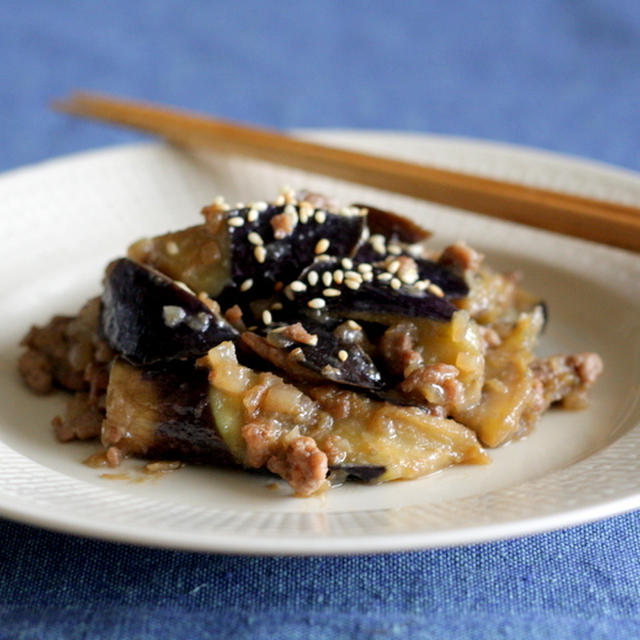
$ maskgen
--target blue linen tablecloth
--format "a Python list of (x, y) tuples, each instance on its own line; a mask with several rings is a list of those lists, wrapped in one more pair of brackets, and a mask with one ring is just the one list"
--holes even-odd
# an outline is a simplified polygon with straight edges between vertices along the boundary
[[(149, 99), (275, 127), (328, 127), (377, 128), (444, 133), (520, 143), (588, 157), (640, 170), (640, 4), (635, 0), (535, 0), (480, 2), (279, 1), (218, 3), (159, 0), (96, 2), (0, 2), (0, 170), (66, 153), (136, 139), (137, 135), (59, 116), (46, 109), (51, 99), (79, 87)], [(459, 548), (371, 556), (324, 558), (280, 558), (209, 555), (139, 548), (48, 532), (0, 519), (0, 639), (77, 638), (393, 638), (640, 638), (640, 514), (636, 512), (580, 527), (521, 539)]]

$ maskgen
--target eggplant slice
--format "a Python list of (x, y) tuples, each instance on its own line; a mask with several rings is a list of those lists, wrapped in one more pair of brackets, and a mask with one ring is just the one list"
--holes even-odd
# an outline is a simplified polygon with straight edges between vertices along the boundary
[(219, 313), (205, 303), (186, 287), (151, 268), (124, 258), (111, 264), (107, 271), (102, 298), (101, 319), (101, 331), (113, 349), (133, 364), (140, 365), (169, 360), (191, 358), (202, 355), (221, 341), (235, 339), (238, 333)]

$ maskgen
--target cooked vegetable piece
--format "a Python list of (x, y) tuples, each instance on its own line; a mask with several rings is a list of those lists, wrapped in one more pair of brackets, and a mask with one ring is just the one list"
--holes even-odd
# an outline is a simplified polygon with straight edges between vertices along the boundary
[(209, 405), (209, 388), (206, 371), (194, 367), (193, 363), (174, 363), (167, 369), (137, 368), (118, 358), (112, 365), (106, 401), (107, 417), (102, 426), (102, 442), (105, 447), (116, 446), (123, 455), (162, 459), (170, 459), (219, 465), (234, 465), (234, 458), (215, 427)]
[[(285, 293), (294, 306), (305, 305), (307, 312), (320, 321), (324, 315), (364, 320), (388, 324), (398, 317), (424, 317), (442, 321), (448, 321), (457, 309), (440, 292), (434, 293), (426, 287), (422, 290), (415, 283), (407, 284), (394, 274), (381, 267), (373, 267), (365, 274), (353, 269), (344, 269), (341, 261), (322, 260), (317, 261), (304, 270), (295, 282), (302, 283), (303, 287), (292, 283), (285, 289)], [(339, 283), (335, 282), (334, 273), (339, 270), (343, 272), (343, 280)], [(331, 283), (328, 287), (323, 277), (325, 273), (332, 277)]]
[(243, 333), (241, 337), (244, 343), (259, 355), (295, 379), (311, 382), (329, 381), (367, 389), (380, 389), (383, 385), (381, 374), (357, 338), (349, 338), (357, 332), (337, 328), (338, 336), (318, 324), (307, 321), (305, 328), (301, 323), (280, 326), (268, 331), (264, 337), (248, 332)]
[(392, 241), (401, 243), (412, 244), (425, 241), (432, 235), (431, 232), (425, 229), (411, 220), (395, 213), (364, 204), (354, 204), (353, 206), (367, 210), (367, 223), (371, 234), (379, 234)]
[(355, 211), (348, 214), (315, 209), (307, 203), (277, 205), (258, 203), (257, 205), (230, 210), (226, 215), (227, 231), (230, 238), (232, 280), (240, 288), (244, 282), (252, 282), (250, 296), (272, 295), (275, 283), (286, 283), (294, 279), (301, 270), (312, 262), (317, 255), (338, 256), (351, 256), (361, 242), (366, 226), (366, 216)]
[(135, 261), (151, 266), (171, 278), (184, 283), (197, 293), (204, 292), (214, 298), (231, 283), (229, 239), (225, 226), (220, 219), (216, 227), (200, 225), (150, 238), (144, 238), (131, 245), (128, 250), (128, 257)]
[(208, 349), (222, 341), (235, 338), (238, 332), (215, 311), (215, 303), (206, 304), (189, 290), (157, 271), (124, 258), (112, 263), (107, 272), (102, 299), (101, 330), (112, 348), (134, 364), (146, 364), (164, 360), (194, 357), (206, 353)]

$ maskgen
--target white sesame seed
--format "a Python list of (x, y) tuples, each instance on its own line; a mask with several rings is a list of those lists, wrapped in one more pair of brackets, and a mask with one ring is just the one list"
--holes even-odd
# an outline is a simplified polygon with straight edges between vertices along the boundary
[(307, 280), (308, 282), (311, 286), (315, 286), (318, 282), (319, 278), (318, 273), (313, 270), (308, 272), (307, 276)]
[(321, 238), (317, 243), (315, 247), (315, 254), (322, 254), (326, 252), (329, 248), (330, 244), (330, 241), (326, 238)]
[(363, 280), (366, 282), (371, 282), (373, 279), (373, 272), (366, 272), (362, 274)]
[(418, 274), (416, 270), (412, 270), (402, 271), (398, 274), (400, 278), (405, 284), (411, 284), (415, 283), (418, 279)]
[(338, 359), (343, 362), (347, 360), (348, 356), (348, 354), (346, 350), (339, 350), (337, 356), (338, 354)]
[(306, 291), (307, 287), (304, 283), (298, 280), (293, 280), (295, 281), (291, 282), (289, 286), (292, 291), (297, 292), (302, 292)]
[(326, 297), (336, 297), (341, 295), (341, 293), (338, 289), (332, 288), (325, 288), (322, 293)]
[(400, 261), (396, 260), (394, 260), (389, 263), (387, 267), (387, 271), (392, 274), (396, 274), (400, 267)]
[(254, 222), (258, 220), (259, 216), (259, 211), (255, 208), (251, 208), (247, 214), (247, 221), (252, 222)]
[(316, 222), (319, 224), (323, 224), (326, 220), (326, 214), (325, 212), (320, 210), (316, 212), (314, 217)]
[(353, 263), (351, 259), (347, 258), (343, 258), (341, 261), (341, 264), (344, 269), (353, 269)]
[(384, 282), (388, 282), (389, 281), (393, 278), (393, 274), (386, 272), (384, 272), (377, 275), (377, 280)]
[(268, 325), (272, 323), (272, 315), (270, 311), (268, 310), (264, 310), (262, 314), (262, 320), (265, 325)]
[(444, 297), (444, 293), (442, 289), (437, 285), (433, 283), (428, 286), (428, 291), (435, 295), (439, 297)]
[(353, 290), (357, 290), (360, 286), (360, 282), (355, 280), (349, 279), (345, 279), (344, 284), (344, 285)]
[(340, 269), (339, 269), (333, 272), (333, 279), (336, 284), (342, 284), (342, 283), (344, 279), (344, 272)]
[(430, 281), (426, 280), (418, 280), (412, 285), (418, 290), (422, 291), (426, 290), (429, 286), (430, 285)]
[(254, 250), (254, 256), (257, 262), (260, 263), (264, 263), (266, 258), (266, 251), (264, 247), (262, 246), (256, 246)]
[(230, 218), (227, 221), (228, 226), (235, 227), (240, 227), (244, 225), (244, 218), (243, 218), (239, 216), (234, 216)]
[(261, 236), (257, 233), (253, 231), (247, 235), (247, 237), (248, 241), (252, 244), (257, 246), (264, 245), (263, 240)]
[(387, 252), (393, 255), (399, 255), (403, 252), (400, 246), (396, 244), (390, 243), (391, 244), (387, 244)]
[(368, 263), (362, 263), (357, 266), (357, 270), (361, 273), (364, 274), (364, 273), (372, 271), (372, 265)]
[(329, 287), (333, 282), (333, 275), (330, 271), (326, 271), (322, 273), (322, 277), (321, 278), (323, 283), (325, 287)]
[(324, 299), (322, 298), (314, 298), (310, 300), (309, 300), (307, 304), (308, 307), (314, 309), (321, 309), (325, 307), (326, 303)]
[(251, 203), (251, 208), (257, 210), (258, 212), (262, 212), (266, 210), (268, 206), (267, 202), (263, 201), (259, 201)]
[(358, 324), (358, 323), (353, 320), (349, 319), (346, 323), (348, 328), (354, 330), (359, 330), (363, 328)]
[(398, 290), (402, 285), (400, 279), (396, 278), (392, 278), (392, 281), (391, 279), (390, 284), (391, 288)]
[(317, 255), (314, 259), (314, 262), (328, 262), (332, 261), (332, 257), (326, 254), (319, 254), (321, 255)]
[(278, 302), (275, 302), (270, 305), (271, 310), (281, 310), (283, 307), (282, 303)]
[(306, 342), (308, 345), (312, 346), (316, 346), (318, 343), (318, 335), (316, 334), (310, 334)]
[(250, 290), (253, 285), (253, 279), (249, 278), (249, 279), (244, 280), (241, 284), (239, 288), (241, 292), (244, 292)]
[(297, 217), (297, 211), (295, 207), (291, 204), (287, 204), (284, 209), (284, 213), (288, 215), (296, 215)]
[(245, 208), (246, 205), (242, 202), (236, 202), (234, 205), (234, 209), (241, 209)]
[(166, 250), (166, 252), (170, 255), (177, 255), (179, 252), (179, 248), (175, 241), (168, 241), (165, 246)]
[(279, 195), (273, 202), (274, 206), (282, 206), (286, 203), (285, 198), (283, 195)]
[(345, 273), (345, 278), (355, 280), (359, 282), (362, 282), (362, 275), (356, 271), (351, 270), (347, 270)]

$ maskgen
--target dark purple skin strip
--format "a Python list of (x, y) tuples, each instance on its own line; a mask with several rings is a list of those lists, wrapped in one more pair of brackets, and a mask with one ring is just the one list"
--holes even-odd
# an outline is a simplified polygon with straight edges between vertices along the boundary
[[(157, 271), (123, 257), (108, 267), (102, 299), (101, 318), (101, 331), (113, 349), (134, 365), (147, 364), (164, 360), (191, 358), (205, 354), (209, 349), (224, 340), (234, 340), (238, 334), (220, 315), (214, 312), (194, 295)], [(174, 326), (168, 326), (163, 310), (168, 306), (183, 309), (185, 318)]]

